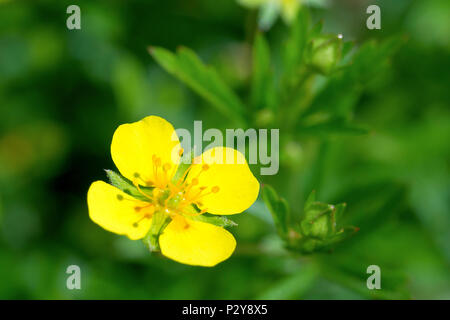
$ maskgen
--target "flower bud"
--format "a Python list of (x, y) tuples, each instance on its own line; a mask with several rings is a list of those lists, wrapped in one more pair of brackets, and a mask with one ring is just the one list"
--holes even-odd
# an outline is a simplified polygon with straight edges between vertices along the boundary
[(325, 75), (331, 73), (341, 57), (342, 45), (342, 35), (325, 36), (323, 35), (312, 40), (310, 44), (308, 56), (308, 61), (310, 66), (318, 72)]

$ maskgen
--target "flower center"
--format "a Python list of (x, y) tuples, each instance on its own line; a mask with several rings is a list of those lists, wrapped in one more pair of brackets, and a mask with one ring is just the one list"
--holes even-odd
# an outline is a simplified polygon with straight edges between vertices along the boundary
[[(153, 180), (146, 180), (141, 177), (139, 173), (135, 173), (133, 183), (141, 195), (145, 197), (148, 205), (135, 207), (135, 211), (140, 214), (140, 218), (132, 225), (137, 227), (140, 221), (151, 218), (154, 212), (163, 212), (168, 215), (172, 219), (182, 216), (196, 216), (207, 212), (207, 208), (204, 208), (202, 201), (205, 197), (211, 194), (218, 193), (221, 189), (217, 186), (207, 186), (199, 185), (199, 178), (201, 174), (209, 170), (209, 165), (204, 164), (196, 175), (188, 181), (186, 178), (192, 167), (192, 163), (178, 181), (172, 181), (172, 178), (175, 173), (176, 167), (168, 163), (162, 163), (161, 159), (154, 154), (152, 158), (153, 172)], [(141, 187), (142, 183), (146, 186), (154, 188), (151, 192), (144, 192)], [(192, 205), (196, 205), (200, 210), (200, 212), (193, 211)]]

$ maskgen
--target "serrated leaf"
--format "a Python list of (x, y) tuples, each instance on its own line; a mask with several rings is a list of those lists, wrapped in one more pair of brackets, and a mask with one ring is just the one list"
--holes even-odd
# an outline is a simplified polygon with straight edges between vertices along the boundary
[[(106, 169), (105, 171), (108, 177), (111, 184), (112, 185), (124, 192), (137, 199), (145, 201), (148, 201), (148, 198), (141, 194), (133, 184), (131, 181), (119, 174), (111, 170)], [(146, 193), (151, 193), (152, 189), (154, 188), (141, 186), (141, 190)]]
[(153, 47), (149, 49), (150, 53), (161, 66), (168, 72), (183, 82), (206, 100), (220, 112), (239, 124), (244, 124), (244, 105), (237, 96), (222, 80), (213, 68), (204, 64), (192, 50), (182, 47), (175, 54), (165, 49), (157, 47)]
[(269, 185), (265, 185), (262, 190), (262, 196), (265, 203), (271, 213), (274, 220), (275, 225), (279, 234), (282, 238), (286, 238), (288, 233), (289, 207), (288, 202), (284, 199), (279, 197), (275, 190)]

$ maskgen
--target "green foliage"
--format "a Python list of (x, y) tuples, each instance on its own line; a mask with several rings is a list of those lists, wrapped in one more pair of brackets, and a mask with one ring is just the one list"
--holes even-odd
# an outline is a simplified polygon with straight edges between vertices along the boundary
[(251, 99), (251, 107), (254, 109), (273, 109), (275, 106), (275, 89), (273, 81), (273, 76), (269, 46), (262, 33), (257, 33), (253, 47), (252, 58), (253, 63), (252, 68)]
[(183, 82), (204, 98), (221, 113), (228, 117), (232, 120), (239, 124), (243, 122), (244, 114), (245, 109), (240, 100), (226, 84), (221, 79), (212, 67), (205, 66), (193, 51), (184, 47), (180, 47), (176, 55), (162, 48), (154, 47), (150, 47), (149, 51), (155, 59), (165, 70), (173, 75)]
[(346, 239), (354, 234), (359, 229), (351, 226), (347, 226), (341, 227), (342, 223), (343, 213), (347, 204), (332, 205), (316, 201), (315, 191), (312, 191), (305, 203), (304, 209), (300, 219), (289, 220), (289, 205), (285, 199), (279, 197), (276, 192), (272, 187), (265, 185), (263, 189), (263, 198), (274, 220), (275, 225), (280, 236), (283, 240), (286, 248), (295, 253), (311, 253), (324, 250), (329, 250), (334, 245)]
[[(68, 32), (61, 17), (68, 5), (58, 2), (5, 1), (0, 4), (0, 299), (450, 299), (449, 168), (450, 119), (448, 85), (450, 78), (448, 27), (448, 1), (383, 1), (382, 31), (367, 30), (360, 7), (309, 9), (306, 0), (298, 17), (290, 26), (266, 14), (266, 32), (257, 29), (257, 15), (230, 1), (197, 0), (195, 10), (181, 2), (129, 1), (125, 3), (79, 0), (82, 11), (82, 30)], [(277, 176), (256, 176), (264, 185), (260, 198), (246, 213), (224, 217), (205, 215), (194, 217), (221, 226), (240, 225), (230, 230), (238, 240), (234, 256), (214, 268), (199, 268), (182, 265), (148, 252), (145, 244), (103, 230), (89, 219), (85, 196), (90, 182), (105, 178), (99, 168), (115, 168), (109, 157), (111, 136), (118, 124), (132, 122), (152, 114), (162, 116), (179, 128), (190, 128), (194, 119), (203, 120), (204, 128), (280, 128), (280, 170)], [(74, 263), (82, 268), (82, 290), (67, 290), (65, 268)], [(381, 267), (382, 290), (368, 290), (366, 267), (375, 264)], [(110, 183), (134, 196), (140, 196), (130, 181), (108, 170)], [(156, 44), (160, 56), (149, 59), (145, 47)], [(184, 48), (174, 53), (159, 48), (175, 48), (181, 44), (194, 50), (196, 55)], [(317, 190), (317, 200), (304, 204), (312, 189)], [(330, 204), (346, 202), (348, 206), (334, 205), (334, 235)], [(336, 41), (320, 46), (342, 34), (341, 44)], [(328, 62), (318, 59), (323, 53)]]

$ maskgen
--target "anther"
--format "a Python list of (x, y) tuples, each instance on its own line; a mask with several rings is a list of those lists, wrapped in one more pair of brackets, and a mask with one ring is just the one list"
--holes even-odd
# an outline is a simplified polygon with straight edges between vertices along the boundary
[(197, 185), (199, 182), (197, 178), (195, 178), (191, 180), (191, 185)]
[(216, 193), (218, 193), (220, 189), (218, 186), (214, 186), (213, 188), (212, 186), (211, 192)]
[(160, 166), (161, 164), (161, 159), (154, 154), (153, 153), (152, 159), (153, 163), (157, 166)]
[(209, 165), (208, 164), (204, 164), (202, 167), (202, 170), (205, 171), (209, 169)]
[(168, 172), (166, 171), (170, 170), (171, 166), (169, 163), (165, 163), (163, 166), (163, 171)]
[(184, 150), (182, 147), (179, 151), (179, 156), (182, 156), (183, 152), (184, 154)]

